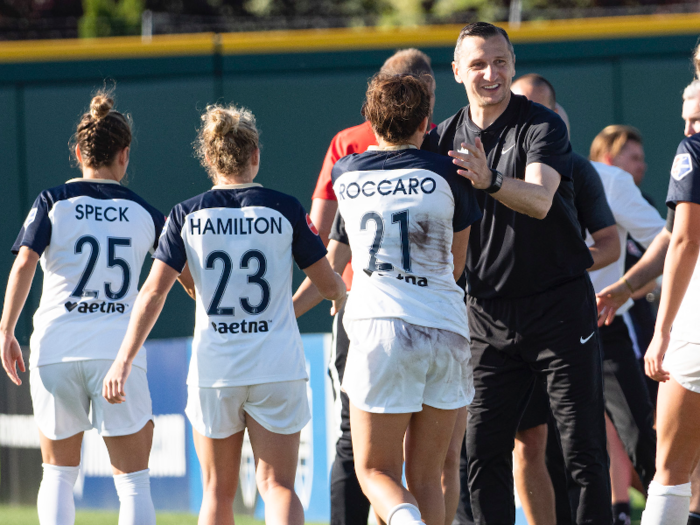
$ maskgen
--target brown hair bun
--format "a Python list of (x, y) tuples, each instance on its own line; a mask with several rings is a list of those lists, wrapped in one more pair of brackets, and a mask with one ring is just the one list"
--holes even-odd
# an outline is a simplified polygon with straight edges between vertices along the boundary
[(108, 115), (114, 104), (113, 99), (107, 95), (102, 93), (100, 93), (93, 98), (90, 105), (90, 115), (96, 120), (102, 119)]

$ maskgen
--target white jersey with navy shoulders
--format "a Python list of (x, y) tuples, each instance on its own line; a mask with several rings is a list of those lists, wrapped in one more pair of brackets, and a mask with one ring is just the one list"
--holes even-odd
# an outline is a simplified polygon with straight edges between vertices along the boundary
[[(131, 311), (138, 292), (138, 281), (142, 265), (147, 255), (155, 249), (166, 217), (133, 192), (115, 181), (79, 178), (70, 180), (66, 184), (43, 191), (36, 199), (12, 248), (16, 255), (23, 245), (39, 254), (44, 276), (40, 304), (33, 318), (34, 329), (30, 341), (30, 368), (62, 362), (96, 359), (115, 359), (127, 328)], [(146, 369), (146, 353), (142, 350), (134, 362), (135, 366)]]
[[(700, 134), (696, 134), (683, 140), (678, 147), (671, 171), (671, 175), (666, 202), (668, 207), (674, 211), (678, 202), (688, 202), (700, 205)], [(700, 257), (699, 257), (686, 292), (672, 327), (671, 337), (678, 340), (700, 344)]]
[(293, 260), (303, 270), (325, 256), (326, 250), (302, 205), (291, 196), (251, 183), (219, 186), (175, 206), (167, 221), (155, 257), (181, 273), (187, 262), (196, 288), (196, 318), (191, 360), (187, 384), (198, 387), (221, 387), (251, 385), (271, 382), (308, 379), (301, 339), (293, 310), (292, 295), (292, 278)]
[(372, 147), (365, 153), (349, 155), (336, 163), (332, 172), (333, 187), (338, 200), (338, 213), (330, 238), (350, 245), (352, 253), (353, 282), (344, 317), (347, 321), (375, 318), (398, 318), (415, 325), (444, 329), (469, 337), (464, 291), (456, 283), (453, 276), (452, 242), (454, 233), (465, 229), (482, 217), (470, 182), (456, 173), (457, 168), (449, 158), (409, 146), (387, 149)]

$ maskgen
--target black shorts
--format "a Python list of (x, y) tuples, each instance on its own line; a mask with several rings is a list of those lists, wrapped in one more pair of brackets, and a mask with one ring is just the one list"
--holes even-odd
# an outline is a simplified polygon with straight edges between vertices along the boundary
[(520, 421), (518, 429), (519, 432), (540, 426), (548, 423), (550, 416), (550, 412), (549, 399), (543, 378), (536, 378), (531, 397)]

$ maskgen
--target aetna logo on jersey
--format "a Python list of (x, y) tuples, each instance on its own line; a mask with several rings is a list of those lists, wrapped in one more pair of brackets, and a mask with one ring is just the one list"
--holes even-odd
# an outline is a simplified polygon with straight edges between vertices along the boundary
[(383, 180), (378, 183), (370, 180), (360, 184), (353, 182), (347, 185), (340, 183), (338, 187), (338, 196), (340, 200), (350, 199), (354, 199), (361, 196), (367, 197), (371, 197), (377, 194), (381, 196), (387, 196), (399, 194), (405, 195), (420, 194), (418, 193), (430, 194), (434, 192), (436, 188), (436, 181), (430, 177), (418, 178), (412, 177), (407, 179), (400, 178), (393, 180)]
[(75, 311), (82, 314), (93, 313), (104, 313), (109, 314), (114, 313), (123, 314), (128, 306), (127, 304), (116, 302), (108, 302), (104, 301), (100, 302), (75, 302), (67, 301), (64, 305), (67, 311), (71, 312)]
[(268, 332), (271, 321), (249, 321), (243, 320), (239, 323), (238, 322), (230, 323), (218, 323), (212, 322), (211, 324), (214, 330), (222, 334), (230, 333), (235, 334), (241, 333), (245, 334), (249, 333)]
[(190, 235), (250, 235), (255, 233), (260, 234), (282, 234), (282, 217), (272, 218), (260, 217), (234, 218), (222, 219), (218, 218), (215, 220), (190, 217), (189, 219)]

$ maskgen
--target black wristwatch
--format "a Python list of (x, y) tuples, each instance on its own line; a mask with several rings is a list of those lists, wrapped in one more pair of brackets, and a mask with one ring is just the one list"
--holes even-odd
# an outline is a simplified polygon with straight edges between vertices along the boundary
[(503, 174), (497, 170), (491, 168), (492, 177), (492, 181), (489, 187), (484, 189), (485, 192), (492, 194), (500, 190), (502, 186), (503, 182)]

